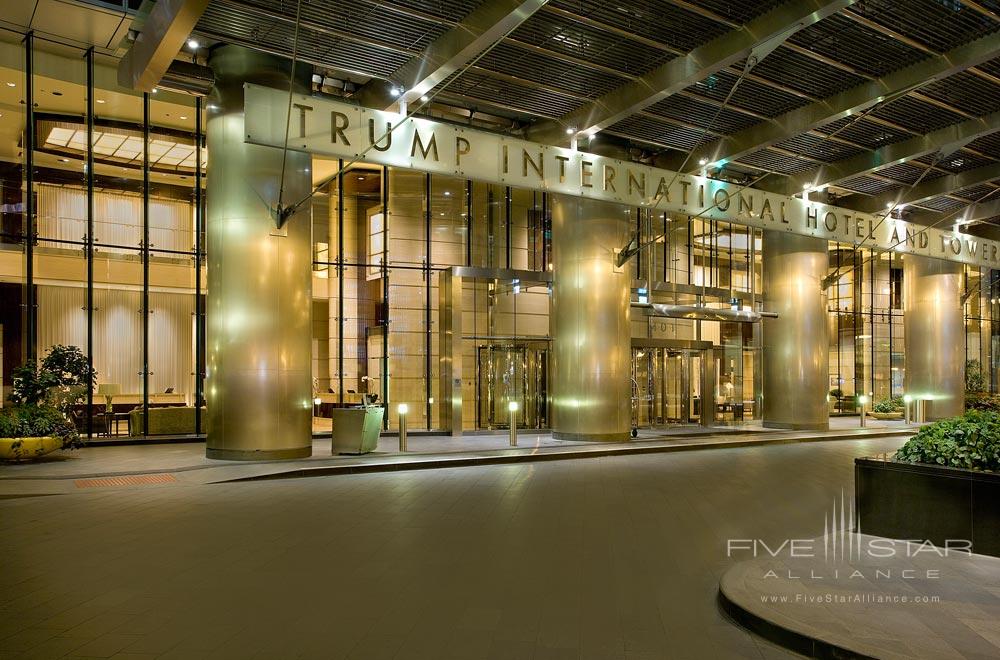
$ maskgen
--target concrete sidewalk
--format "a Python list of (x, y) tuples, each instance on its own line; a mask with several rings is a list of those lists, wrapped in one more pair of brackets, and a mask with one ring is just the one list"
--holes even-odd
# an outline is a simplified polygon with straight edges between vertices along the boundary
[(94, 447), (68, 452), (59, 452), (34, 463), (0, 465), (0, 497), (66, 493), (115, 488), (143, 487), (327, 475), (567, 459), (817, 441), (902, 437), (912, 434), (915, 428), (896, 422), (879, 422), (862, 429), (840, 424), (828, 431), (775, 431), (758, 428), (719, 428), (706, 432), (698, 427), (642, 432), (638, 438), (625, 443), (596, 443), (556, 441), (548, 434), (519, 434), (518, 447), (510, 448), (507, 434), (467, 435), (457, 439), (446, 436), (410, 436), (408, 453), (398, 453), (398, 440), (392, 436), (381, 437), (378, 451), (362, 456), (332, 456), (328, 439), (314, 441), (312, 457), (300, 460), (231, 462), (205, 458), (203, 443)]

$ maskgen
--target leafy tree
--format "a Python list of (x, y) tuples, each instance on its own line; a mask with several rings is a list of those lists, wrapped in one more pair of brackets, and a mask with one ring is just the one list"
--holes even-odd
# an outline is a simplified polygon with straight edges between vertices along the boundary
[(39, 364), (32, 360), (12, 371), (12, 389), (10, 400), (15, 404), (22, 404), (34, 406), (50, 406), (66, 412), (72, 405), (85, 401), (88, 385), (93, 385), (96, 381), (96, 372), (89, 367), (87, 359), (79, 348), (74, 346), (54, 345)]

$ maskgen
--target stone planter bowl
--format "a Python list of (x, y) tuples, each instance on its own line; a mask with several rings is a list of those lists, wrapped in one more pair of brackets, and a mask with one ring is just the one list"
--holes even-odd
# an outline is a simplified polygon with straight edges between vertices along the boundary
[(9, 461), (32, 460), (62, 448), (62, 439), (57, 437), (30, 437), (26, 438), (0, 438), (0, 460)]

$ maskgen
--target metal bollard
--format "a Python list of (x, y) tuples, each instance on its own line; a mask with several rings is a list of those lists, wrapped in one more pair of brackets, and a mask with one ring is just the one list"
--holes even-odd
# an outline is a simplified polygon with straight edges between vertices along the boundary
[(860, 427), (866, 427), (866, 405), (869, 399), (867, 395), (862, 395), (858, 397), (858, 401), (860, 405)]
[(904, 422), (907, 426), (911, 424), (911, 410), (912, 396), (908, 395), (903, 395), (904, 409)]
[(406, 416), (408, 411), (408, 407), (406, 403), (401, 403), (397, 406), (397, 410), (399, 417), (399, 452), (407, 452), (407, 439)]
[(508, 405), (508, 409), (510, 413), (509, 432), (509, 442), (511, 447), (517, 447), (517, 441), (516, 414), (518, 410), (518, 403), (515, 401), (509, 401)]

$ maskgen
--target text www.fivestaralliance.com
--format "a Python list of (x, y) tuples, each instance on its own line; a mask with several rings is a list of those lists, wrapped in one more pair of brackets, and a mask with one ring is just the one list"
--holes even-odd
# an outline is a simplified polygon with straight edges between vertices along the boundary
[(761, 594), (760, 599), (763, 604), (785, 604), (789, 603), (806, 604), (931, 604), (940, 602), (940, 596), (926, 596), (898, 595), (879, 593), (865, 593), (843, 594), (828, 593), (812, 594), (797, 593), (793, 595), (786, 594), (778, 595)]

